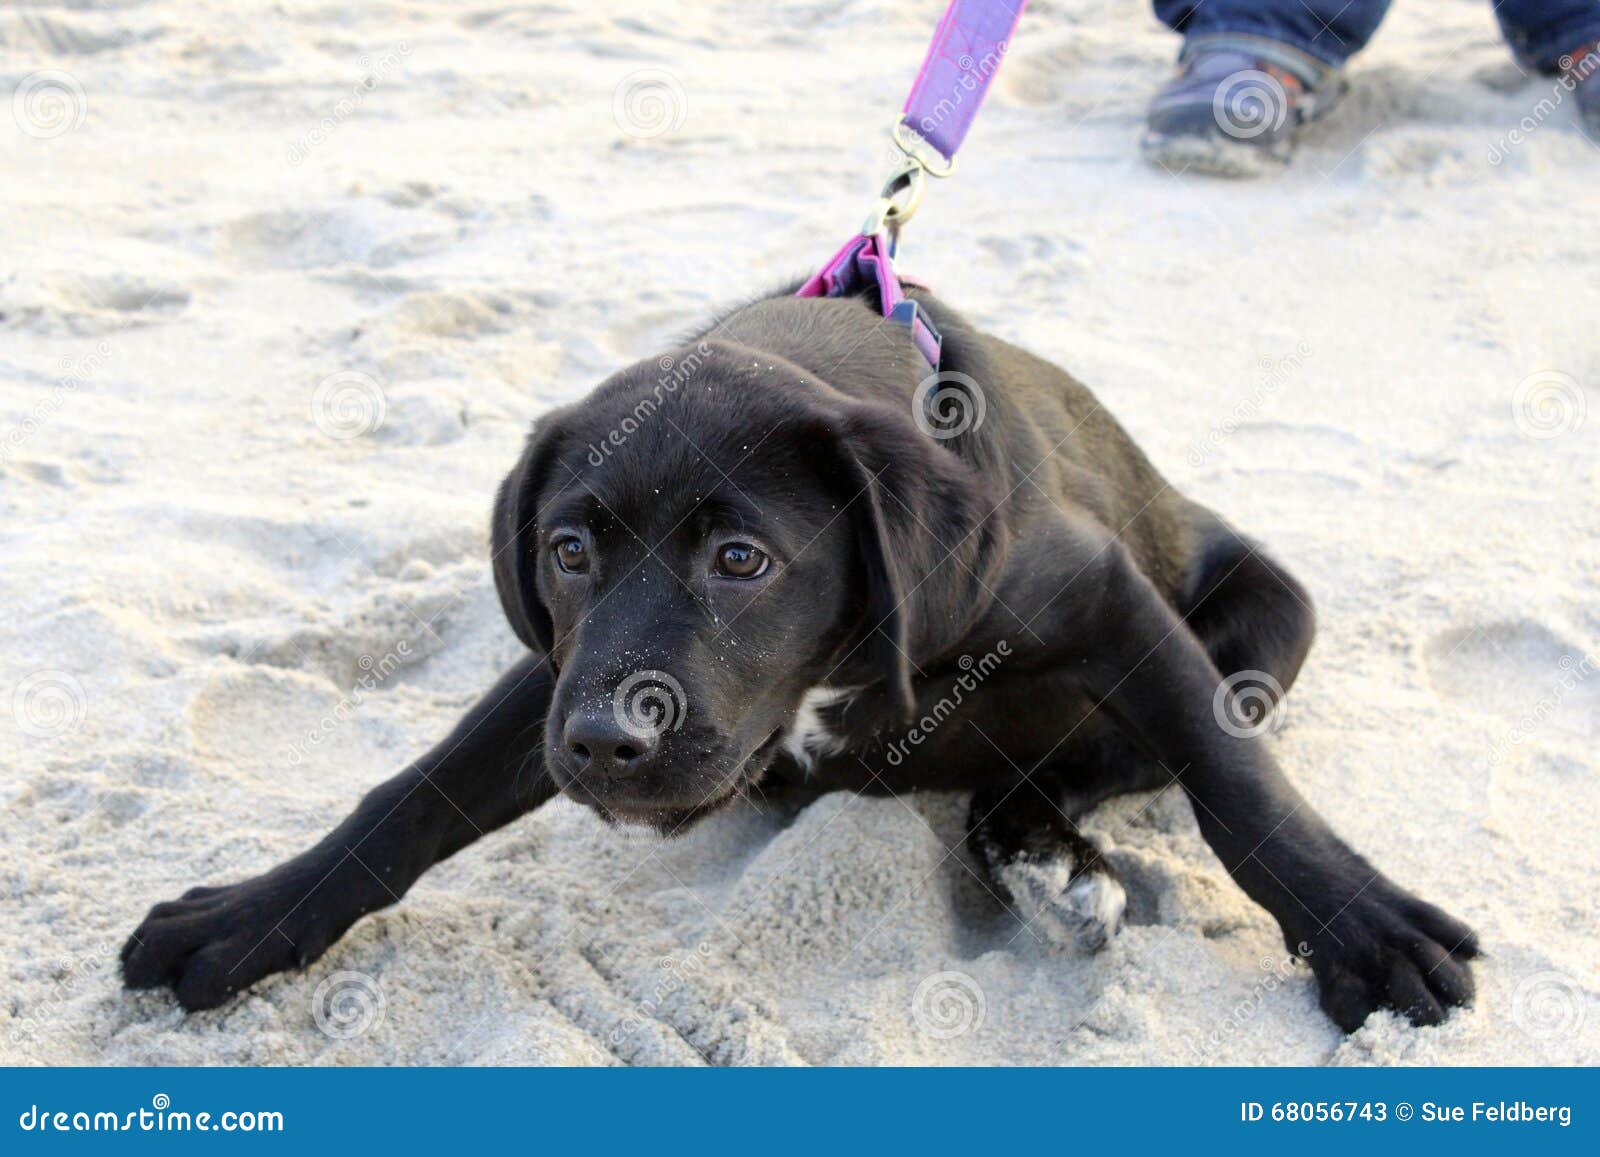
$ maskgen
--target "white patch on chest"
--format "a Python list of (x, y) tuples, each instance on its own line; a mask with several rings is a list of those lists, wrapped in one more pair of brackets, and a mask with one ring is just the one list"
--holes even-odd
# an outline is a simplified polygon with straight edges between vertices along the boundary
[(782, 749), (808, 771), (814, 768), (819, 757), (842, 753), (848, 745), (845, 737), (829, 730), (822, 716), (823, 710), (853, 696), (858, 688), (817, 686), (806, 692), (782, 741)]

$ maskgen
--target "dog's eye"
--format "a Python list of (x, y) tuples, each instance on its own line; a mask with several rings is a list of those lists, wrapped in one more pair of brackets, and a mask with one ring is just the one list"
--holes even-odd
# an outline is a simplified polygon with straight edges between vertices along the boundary
[(766, 571), (770, 560), (767, 554), (752, 544), (741, 542), (731, 542), (723, 545), (718, 549), (714, 565), (714, 573), (724, 577), (743, 579), (758, 577)]
[(556, 540), (552, 547), (559, 569), (566, 573), (577, 574), (586, 572), (589, 567), (589, 558), (586, 546), (582, 539), (576, 536), (566, 536)]

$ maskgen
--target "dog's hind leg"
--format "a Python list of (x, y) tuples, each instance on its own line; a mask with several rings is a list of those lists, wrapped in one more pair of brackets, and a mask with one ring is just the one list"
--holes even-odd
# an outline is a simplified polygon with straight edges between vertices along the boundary
[[(1251, 672), (1250, 685), (1264, 692), (1274, 705), (1293, 685), (1315, 634), (1315, 616), (1308, 592), (1280, 563), (1206, 511), (1198, 516), (1207, 527), (1205, 541), (1191, 563), (1182, 603), (1175, 608), (1224, 676), (1238, 677)], [(1074, 819), (1108, 798), (1127, 793), (1160, 789), (1177, 784), (1179, 768), (1166, 768), (1102, 716), (1096, 715), (1084, 723), (1079, 736), (1051, 762), (1060, 765), (1063, 810)]]
[[(1251, 679), (1274, 703), (1292, 686), (1314, 638), (1315, 618), (1308, 592), (1285, 568), (1261, 549), (1207, 512), (1200, 515), (1208, 525), (1207, 538), (1191, 564), (1183, 605), (1176, 608), (1224, 676), (1253, 672), (1267, 677)], [(1107, 799), (1124, 794), (1178, 786), (1180, 769), (1166, 767), (1098, 712), (1081, 724), (1076, 735), (1050, 761), (1061, 786), (1059, 801), (1063, 814), (1073, 821)]]
[(1011, 781), (975, 793), (969, 814), (969, 838), (993, 886), (1001, 892), (1032, 935), (1071, 951), (1089, 953), (1103, 949), (1119, 929), (1126, 903), (1124, 888), (1098, 848), (1078, 831), (1070, 819), (1040, 787), (1026, 781)]
[[(1105, 946), (1118, 927), (1125, 901), (1122, 886), (1098, 849), (1076, 829), (1075, 819), (1115, 795), (1178, 787), (1180, 768), (1166, 767), (1109, 720), (1096, 713), (1080, 725), (1079, 732), (1051, 760), (1057, 807), (1029, 782), (975, 795), (969, 822), (971, 837), (996, 886), (1002, 889), (1024, 921), (1047, 939), (1074, 949), (1093, 951)], [(1218, 520), (1191, 566), (1183, 605), (1176, 608), (1224, 676), (1257, 671), (1267, 678), (1254, 679), (1274, 702), (1291, 688), (1311, 644), (1316, 623), (1308, 592), (1278, 562)]]
[(1106, 716), (1095, 714), (1081, 724), (1077, 734), (1051, 758), (1051, 767), (1060, 784), (1059, 801), (1062, 813), (1074, 821), (1104, 801), (1124, 794), (1168, 788), (1178, 784), (1176, 769), (1167, 769), (1147, 751), (1133, 742)]
[(1292, 686), (1315, 634), (1315, 617), (1308, 592), (1281, 564), (1209, 513), (1203, 517), (1211, 525), (1190, 566), (1182, 605), (1176, 608), (1225, 678), (1260, 672), (1268, 678), (1257, 680), (1274, 703)]
[[(1032, 657), (1078, 674), (1081, 692), (1176, 775), (1191, 803), (1201, 833), (1231, 876), (1278, 920), (1286, 946), (1308, 961), (1319, 981), (1323, 1006), (1338, 1025), (1352, 1032), (1378, 1007), (1400, 1012), (1417, 1024), (1436, 1024), (1453, 1007), (1470, 1003), (1474, 988), (1468, 961), (1479, 951), (1471, 928), (1398, 886), (1342, 841), (1287, 779), (1256, 731), (1231, 726), (1219, 709), (1227, 679), (1193, 627), (1186, 624), (1124, 546), (1080, 525), (1062, 526), (1062, 554), (1082, 559), (1083, 588), (1094, 597), (1058, 601), (1034, 617), (1031, 630), (1050, 647)], [(1309, 643), (1309, 612), (1297, 599), (1285, 597), (1273, 604), (1278, 612), (1297, 605), (1275, 629), (1253, 628), (1242, 656), (1275, 665), (1281, 682), (1291, 680)], [(1284, 576), (1253, 571), (1261, 556), (1246, 544), (1209, 588), (1217, 595), (1236, 575), (1251, 574), (1246, 588), (1261, 596)], [(1208, 630), (1209, 643), (1228, 655), (1228, 626), (1252, 626), (1235, 615)]]

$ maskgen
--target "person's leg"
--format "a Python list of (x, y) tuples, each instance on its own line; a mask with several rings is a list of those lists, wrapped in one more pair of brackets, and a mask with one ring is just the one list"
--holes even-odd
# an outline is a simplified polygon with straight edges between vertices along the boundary
[(1600, 142), (1600, 0), (1499, 0), (1495, 9), (1503, 34), (1523, 68), (1559, 76), (1558, 94), (1574, 94), (1578, 121), (1591, 138)]
[(1331, 110), (1348, 88), (1340, 70), (1346, 59), (1364, 46), (1387, 11), (1389, 0), (1153, 0), (1157, 16), (1185, 36), (1177, 73), (1152, 100), (1140, 146), (1147, 159), (1173, 172), (1201, 172), (1222, 176), (1254, 176), (1280, 169), (1290, 159), (1300, 127)]
[(1260, 37), (1296, 48), (1335, 68), (1366, 45), (1388, 9), (1390, 0), (1153, 0), (1157, 18), (1189, 39), (1226, 34)]
[[(1494, 9), (1504, 37), (1523, 67), (1546, 73), (1555, 73), (1571, 67), (1568, 59), (1581, 48), (1591, 48), (1600, 37), (1600, 0), (1498, 0)], [(1203, 8), (1211, 0), (1202, 0)]]

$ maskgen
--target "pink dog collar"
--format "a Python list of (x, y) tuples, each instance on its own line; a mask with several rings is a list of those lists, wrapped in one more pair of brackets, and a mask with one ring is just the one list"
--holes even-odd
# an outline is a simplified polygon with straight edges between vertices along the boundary
[(896, 275), (884, 234), (877, 233), (853, 237), (815, 274), (796, 292), (797, 297), (833, 297), (852, 296), (876, 286), (880, 311), (888, 319), (908, 328), (919, 350), (932, 368), (937, 369), (940, 360), (941, 336), (915, 301), (905, 297), (901, 279)]
[[(953, 170), (955, 154), (966, 135), (1004, 55), (1027, 0), (952, 0), (941, 20), (901, 114), (894, 127), (894, 142), (905, 156), (884, 185), (875, 209), (859, 235), (844, 245), (795, 295), (805, 297), (844, 297), (875, 291), (882, 316), (906, 327), (931, 368), (939, 368), (941, 335), (919, 305), (905, 296), (902, 278), (894, 271), (893, 262), (899, 229), (917, 209), (927, 176), (945, 177)], [(921, 146), (934, 150), (945, 163), (940, 167)]]

